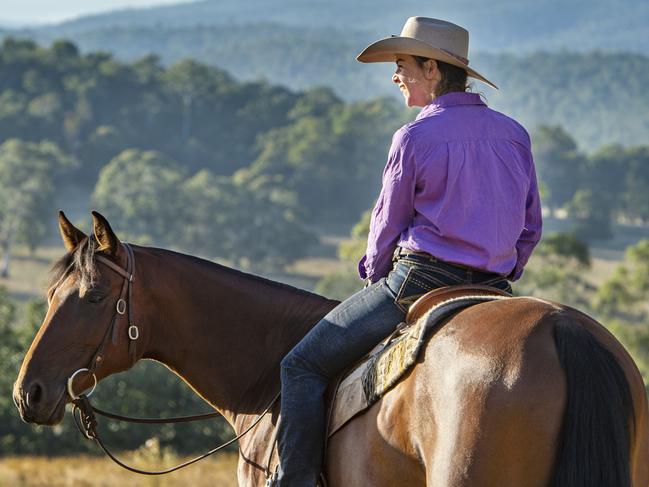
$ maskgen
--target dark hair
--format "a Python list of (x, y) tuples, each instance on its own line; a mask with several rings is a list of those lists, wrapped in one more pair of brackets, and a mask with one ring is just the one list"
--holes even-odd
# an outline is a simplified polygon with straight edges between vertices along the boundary
[[(469, 87), (468, 82), (467, 71), (459, 67), (440, 61), (436, 60), (437, 65), (441, 75), (441, 79), (437, 86), (436, 86), (434, 95), (437, 97), (452, 92), (465, 92)], [(418, 65), (422, 67), (429, 58), (418, 56), (413, 56)]]
[(85, 288), (92, 287), (98, 275), (94, 258), (98, 245), (94, 235), (83, 239), (76, 249), (69, 252), (58, 261), (54, 265), (50, 272), (50, 280), (48, 285), (48, 289), (55, 285), (60, 284), (64, 278), (72, 272), (76, 273), (80, 281), (80, 286)]

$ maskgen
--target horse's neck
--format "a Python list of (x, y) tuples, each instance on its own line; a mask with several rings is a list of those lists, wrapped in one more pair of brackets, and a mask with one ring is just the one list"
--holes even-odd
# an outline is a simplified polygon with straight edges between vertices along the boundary
[(279, 390), (279, 364), (283, 356), (336, 303), (322, 297), (184, 255), (156, 249), (140, 249), (138, 253), (139, 284), (145, 317), (138, 316), (137, 309), (135, 319), (143, 319), (149, 342), (143, 356), (162, 362), (182, 377), (200, 394), (220, 411), (233, 425), (245, 422), (236, 419), (261, 413)]

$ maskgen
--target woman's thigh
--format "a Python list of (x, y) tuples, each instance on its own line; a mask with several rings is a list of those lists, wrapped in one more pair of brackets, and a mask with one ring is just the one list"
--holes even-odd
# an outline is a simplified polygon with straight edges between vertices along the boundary
[(296, 346), (287, 357), (286, 362), (298, 360), (301, 366), (328, 378), (332, 378), (369, 352), (375, 345), (392, 332), (405, 317), (403, 310), (395, 304), (395, 295), (385, 283), (385, 278), (356, 293), (328, 313)]

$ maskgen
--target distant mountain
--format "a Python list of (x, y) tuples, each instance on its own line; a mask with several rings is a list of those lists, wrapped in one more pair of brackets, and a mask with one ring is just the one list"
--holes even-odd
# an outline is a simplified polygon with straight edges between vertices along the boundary
[(500, 93), (476, 82), (476, 88), (485, 92), (493, 107), (515, 116), (531, 129), (540, 124), (564, 124), (585, 150), (611, 143), (638, 144), (649, 141), (649, 97), (646, 92), (646, 81), (649, 77), (649, 58), (642, 54), (649, 51), (649, 2), (636, 0), (559, 1), (495, 0), (489, 3), (464, 0), (424, 7), (419, 0), (403, 0), (398, 4), (384, 0), (345, 2), (338, 0), (250, 0), (242, 4), (229, 0), (205, 0), (194, 3), (148, 9), (123, 11), (87, 17), (58, 25), (29, 30), (11, 31), (11, 35), (32, 38), (45, 45), (60, 37), (72, 39), (84, 52), (102, 50), (114, 53), (119, 59), (130, 61), (155, 53), (166, 65), (187, 57), (222, 68), (242, 80), (264, 79), (299, 91), (317, 85), (329, 86), (346, 101), (387, 95), (400, 97), (390, 81), (391, 64), (361, 65), (354, 58), (367, 44), (380, 37), (399, 32), (405, 18), (413, 14), (431, 15), (453, 20), (468, 27), (472, 34), (471, 64), (501, 87)]
[(642, 0), (495, 0), (488, 2), (477, 0), (437, 0), (425, 2), (418, 0), (355, 0), (253, 0), (241, 2), (233, 0), (203, 0), (197, 2), (143, 9), (122, 10), (104, 14), (84, 17), (54, 26), (42, 27), (37, 30), (50, 36), (75, 38), (79, 33), (117, 27), (155, 27), (159, 29), (195, 26), (228, 26), (271, 22), (286, 26), (337, 29), (347, 35), (353, 32), (366, 32), (368, 42), (374, 37), (399, 33), (405, 19), (413, 14), (447, 19), (467, 27), (471, 31), (473, 45), (481, 50), (519, 52), (523, 51), (564, 49), (575, 50), (621, 50), (646, 53), (649, 49), (649, 2)]

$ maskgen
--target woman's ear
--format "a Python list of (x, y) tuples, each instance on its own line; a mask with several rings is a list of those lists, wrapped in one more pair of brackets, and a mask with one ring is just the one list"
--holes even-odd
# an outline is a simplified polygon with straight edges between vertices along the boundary
[(437, 63), (436, 61), (432, 59), (428, 59), (424, 64), (423, 66), (424, 70), (424, 75), (426, 79), (431, 80), (435, 78), (437, 74), (438, 68)]

